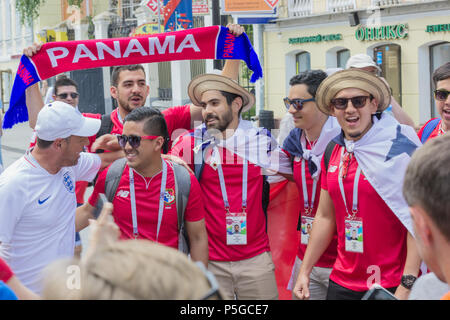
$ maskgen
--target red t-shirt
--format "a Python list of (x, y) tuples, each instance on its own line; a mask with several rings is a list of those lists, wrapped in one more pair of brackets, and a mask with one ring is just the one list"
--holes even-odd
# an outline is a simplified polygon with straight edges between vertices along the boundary
[[(162, 181), (162, 171), (151, 178), (141, 176), (140, 174), (134, 171), (136, 206), (139, 238), (156, 241), (158, 218), (160, 189)], [(172, 167), (170, 163), (166, 161), (168, 168), (166, 190), (168, 198), (165, 202), (158, 241), (160, 243), (178, 249), (178, 223), (175, 194), (175, 181)], [(133, 239), (133, 229), (130, 196), (129, 175), (129, 167), (126, 165), (115, 195), (112, 203), (114, 207), (112, 215), (121, 232), (121, 239)], [(202, 220), (205, 216), (200, 187), (195, 177), (191, 174), (191, 186), (188, 201), (185, 212), (185, 221), (192, 222)], [(105, 181), (107, 170), (103, 170), (99, 175), (98, 179), (93, 192), (88, 201), (90, 205), (95, 206), (99, 193), (105, 193)]]
[[(168, 148), (170, 149), (174, 140), (180, 135), (190, 129), (191, 125), (190, 105), (185, 105), (183, 106), (178, 106), (166, 109), (162, 112), (166, 121), (169, 135), (171, 138), (168, 144)], [(118, 109), (116, 109), (111, 112), (111, 121), (114, 123), (110, 134), (122, 134), (123, 128), (123, 123), (119, 120), (118, 113)], [(84, 203), (84, 194), (88, 184), (87, 182), (80, 181), (76, 183), (76, 191), (77, 203)], [(85, 113), (81, 113), (85, 117), (101, 119), (102, 115), (101, 114)], [(96, 135), (89, 137), (89, 143), (87, 150), (91, 153), (91, 147), (96, 139)], [(33, 147), (36, 143), (36, 135), (34, 131), (31, 139), (29, 148)]]
[[(427, 140), (426, 141), (430, 140), (431, 139), (439, 136), (440, 134), (440, 128), (442, 120), (440, 120), (434, 129), (430, 134)], [(435, 119), (436, 118), (432, 118), (423, 126), (421, 128), (418, 133), (419, 138), (421, 141), (423, 133), (423, 132), (425, 128), (429, 122)]]
[[(359, 211), (355, 216), (362, 219), (363, 227), (363, 253), (349, 252), (345, 250), (345, 222), (347, 216), (338, 181), (341, 146), (336, 145), (332, 153), (327, 172), (322, 158), (322, 188), (328, 191), (334, 205), (338, 239), (338, 255), (331, 274), (330, 279), (342, 286), (351, 290), (362, 292), (369, 290), (368, 286), (379, 276), (381, 287), (390, 288), (399, 286), (406, 258), (407, 250), (406, 244), (407, 230), (370, 184), (362, 172), (359, 179), (358, 196), (358, 207)], [(343, 183), (347, 205), (351, 211), (353, 196), (354, 177), (358, 166), (356, 159), (352, 157), (348, 170), (347, 176), (343, 179)]]
[[(336, 232), (332, 241), (328, 247), (322, 255), (318, 261), (315, 266), (325, 268), (332, 268), (337, 256), (337, 237)], [(304, 209), (304, 200), (302, 180), (301, 172), (302, 168), (302, 163), (301, 159), (294, 159), (293, 164), (293, 173), (294, 179), (299, 191), (299, 210), (301, 215), (305, 215)], [(309, 167), (307, 162), (305, 160), (305, 176), (307, 187), (308, 199), (309, 204), (312, 198), (313, 180), (309, 171)], [(311, 212), (310, 217), (315, 217), (318, 206), (320, 195), (321, 177), (319, 177), (316, 188), (316, 192), (312, 214)], [(303, 261), (307, 246), (308, 245), (302, 244), (300, 241), (297, 255), (299, 259)], [(286, 150), (285, 153), (292, 157)], [(309, 145), (307, 145), (307, 149), (311, 149)]]
[[(211, 149), (205, 155), (205, 163), (200, 181), (206, 212), (206, 226), (208, 234), (209, 254), (209, 259), (215, 261), (238, 261), (251, 258), (262, 253), (270, 250), (268, 236), (266, 232), (266, 219), (262, 207), (262, 197), (263, 177), (261, 173), (261, 168), (249, 162), (248, 168), (247, 209), (247, 245), (227, 245), (226, 212), (220, 186), (218, 172), (209, 165), (209, 160)], [(219, 148), (226, 189), (231, 212), (242, 212), (242, 199), (243, 167), (241, 158), (225, 149)], [(184, 159), (194, 170), (193, 159), (194, 138), (189, 135), (183, 135), (174, 146), (170, 153)]]
[(2, 281), (5, 283), (6, 283), (12, 278), (14, 274), (13, 272), (7, 264), (0, 258), (0, 281)]

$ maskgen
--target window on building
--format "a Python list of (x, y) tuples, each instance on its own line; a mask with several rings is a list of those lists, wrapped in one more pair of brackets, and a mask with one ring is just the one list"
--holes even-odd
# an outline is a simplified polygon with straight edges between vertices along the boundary
[[(202, 74), (206, 73), (206, 69), (205, 60), (191, 60), (190, 63), (191, 79), (201, 74)], [(204, 16), (193, 16), (193, 26), (194, 28), (203, 27), (205, 26), (204, 20)]]
[(337, 61), (337, 65), (335, 65), (339, 68), (345, 69), (345, 68), (347, 61), (350, 57), (350, 50), (346, 49), (341, 50), (337, 51), (336, 55)]
[(394, 44), (387, 44), (389, 45), (384, 45), (374, 48), (374, 57), (377, 64), (381, 67), (382, 71), (381, 75), (386, 79), (392, 91), (392, 95), (399, 104), (403, 103), (402, 102), (401, 73), (401, 46)]
[(306, 71), (311, 69), (310, 57), (310, 53), (305, 51), (306, 52), (302, 52), (296, 55), (296, 74)]
[[(432, 77), (433, 72), (439, 67), (450, 60), (450, 42), (443, 42), (430, 46), (430, 75), (431, 93), (435, 89)], [(431, 97), (431, 117), (437, 117), (438, 115), (436, 110), (435, 101), (432, 94)]]

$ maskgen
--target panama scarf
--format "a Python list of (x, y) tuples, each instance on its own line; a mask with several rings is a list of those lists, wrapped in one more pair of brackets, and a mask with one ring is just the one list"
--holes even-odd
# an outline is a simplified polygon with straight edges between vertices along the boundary
[(152, 35), (135, 37), (85, 40), (79, 41), (51, 42), (44, 44), (39, 52), (30, 58), (23, 55), (20, 61), (11, 93), (10, 106), (4, 117), (3, 128), (9, 128), (18, 123), (28, 121), (25, 92), (28, 87), (42, 80), (47, 79), (63, 72), (84, 69), (166, 61), (206, 59), (235, 59), (244, 60), (252, 73), (251, 83), (262, 77), (262, 68), (258, 58), (246, 34), (236, 37), (228, 32), (228, 28), (220, 26), (210, 26)]

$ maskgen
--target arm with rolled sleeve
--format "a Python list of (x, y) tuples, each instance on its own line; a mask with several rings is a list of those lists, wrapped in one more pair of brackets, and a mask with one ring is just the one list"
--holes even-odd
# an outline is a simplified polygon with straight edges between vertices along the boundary
[(208, 238), (205, 223), (205, 211), (201, 195), (201, 189), (199, 184), (195, 177), (191, 174), (191, 189), (190, 189), (188, 202), (185, 211), (185, 222), (190, 244), (190, 253), (193, 261), (202, 261), (206, 267), (207, 266), (209, 257), (208, 252)]

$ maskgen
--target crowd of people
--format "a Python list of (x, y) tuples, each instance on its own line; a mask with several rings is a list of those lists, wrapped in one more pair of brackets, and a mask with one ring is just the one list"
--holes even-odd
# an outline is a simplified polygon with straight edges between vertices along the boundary
[[(445, 199), (450, 187), (449, 154), (444, 151), (450, 146), (450, 136), (445, 134), (450, 125), (450, 62), (438, 68), (433, 75), (434, 95), (440, 118), (431, 120), (417, 131), (412, 120), (393, 97), (387, 81), (381, 77), (379, 68), (368, 55), (359, 54), (350, 58), (344, 71), (309, 70), (291, 78), (288, 96), (283, 101), (287, 111), (292, 117), (293, 127), (283, 141), (276, 141), (269, 131), (241, 118), (255, 104), (254, 96), (237, 83), (239, 61), (228, 60), (221, 74), (203, 74), (192, 79), (187, 89), (192, 104), (160, 110), (144, 106), (149, 92), (144, 68), (140, 65), (115, 66), (111, 79), (111, 94), (119, 107), (107, 115), (79, 113), (77, 106), (80, 94), (76, 82), (61, 76), (53, 87), (52, 102), (45, 105), (37, 83), (27, 90), (27, 105), (34, 136), (26, 154), (5, 170), (0, 177), (0, 299), (207, 299), (278, 300), (278, 291), (267, 231), (267, 209), (270, 189), (267, 177), (277, 175), (294, 182), (299, 190), (298, 217), (299, 243), (292, 243), (298, 250), (288, 287), (293, 299), (332, 300), (360, 300), (376, 282), (400, 299), (449, 299), (450, 269), (450, 209)], [(77, 232), (91, 225), (89, 247), (74, 255)], [(229, 25), (230, 32), (237, 37), (244, 33), (241, 25)], [(32, 56), (40, 50), (40, 44), (23, 50), (25, 55)], [(83, 199), (89, 182), (95, 186), (87, 202)], [(68, 281), (68, 270), (74, 270), (72, 281)]]

